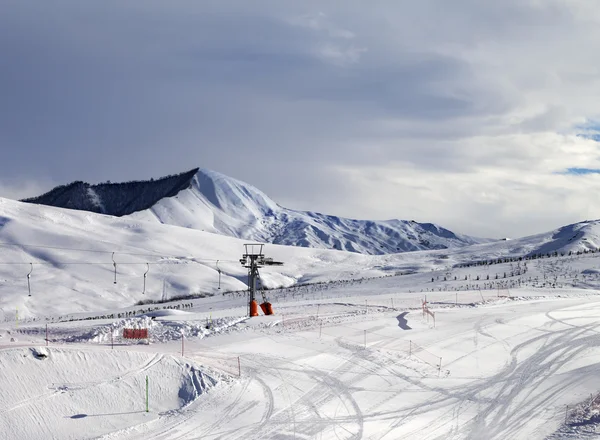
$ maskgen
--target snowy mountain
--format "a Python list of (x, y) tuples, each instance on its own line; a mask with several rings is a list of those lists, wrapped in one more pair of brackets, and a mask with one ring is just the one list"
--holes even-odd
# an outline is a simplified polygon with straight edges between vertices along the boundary
[(91, 185), (83, 182), (76, 182), (56, 188), (41, 196), (24, 200), (25, 202), (93, 212), (116, 216), (130, 215), (134, 219), (197, 229), (244, 239), (269, 243), (315, 248), (344, 250), (366, 254), (385, 254), (410, 251), (455, 248), (490, 241), (457, 234), (434, 224), (400, 220), (374, 221), (349, 219), (312, 212), (302, 212), (284, 208), (253, 186), (213, 171), (201, 169), (195, 169), (188, 172), (151, 181)]
[[(142, 299), (164, 299), (179, 295), (218, 293), (218, 269), (222, 270), (221, 291), (246, 289), (247, 271), (239, 262), (245, 240), (199, 230), (143, 221), (130, 216), (118, 217), (31, 204), (0, 198), (0, 310), (15, 310), (16, 306), (24, 316), (46, 313), (78, 312), (128, 306)], [(478, 261), (487, 261), (507, 257), (523, 257), (528, 255), (596, 250), (600, 243), (600, 221), (588, 221), (568, 226), (546, 233), (518, 239), (466, 246), (458, 249), (435, 250), (383, 255), (368, 255), (332, 250), (273, 245), (266, 245), (266, 256), (285, 262), (284, 266), (270, 268), (260, 275), (267, 287), (292, 286), (299, 283), (322, 282), (407, 273), (415, 274), (391, 278), (390, 287), (396, 291), (431, 288), (431, 271), (444, 271)], [(33, 269), (30, 278), (32, 297), (28, 296), (27, 274)], [(179, 196), (194, 194), (190, 190)], [(595, 257), (589, 263), (597, 265)], [(144, 286), (144, 275), (149, 270)]]

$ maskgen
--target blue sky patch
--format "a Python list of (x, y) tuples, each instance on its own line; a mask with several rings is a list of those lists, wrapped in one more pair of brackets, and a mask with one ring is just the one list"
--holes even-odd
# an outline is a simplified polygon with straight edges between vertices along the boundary
[(589, 121), (585, 124), (583, 124), (576, 127), (580, 132), (577, 135), (577, 136), (595, 141), (600, 143), (600, 123), (593, 121)]
[(587, 139), (594, 140), (592, 141), (600, 142), (600, 133), (585, 133), (581, 134), (581, 133), (576, 136), (578, 136)]
[(581, 175), (596, 174), (600, 174), (600, 169), (586, 168), (568, 168), (567, 170), (562, 173), (562, 174), (573, 175)]

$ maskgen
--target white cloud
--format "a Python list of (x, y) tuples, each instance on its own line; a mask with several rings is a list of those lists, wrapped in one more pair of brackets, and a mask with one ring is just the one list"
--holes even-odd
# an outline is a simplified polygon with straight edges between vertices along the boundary
[(367, 51), (367, 48), (357, 46), (355, 41), (356, 35), (352, 31), (340, 27), (333, 23), (326, 14), (322, 12), (305, 15), (288, 20), (292, 25), (307, 29), (314, 34), (315, 39), (314, 46), (312, 51), (319, 59), (337, 66), (347, 66), (356, 63), (360, 60), (361, 54)]
[(27, 198), (36, 196), (46, 192), (51, 188), (57, 184), (49, 181), (44, 182), (21, 180), (17, 183), (13, 182), (4, 182), (0, 181), (0, 197), (15, 200), (21, 200)]
[(343, 47), (335, 44), (327, 43), (318, 48), (316, 52), (318, 57), (319, 57), (326, 61), (339, 66), (345, 66), (356, 63), (360, 60), (361, 53), (366, 52), (366, 49), (349, 46)]
[(600, 168), (600, 159), (596, 142), (577, 137), (546, 133), (545, 134), (496, 137), (481, 137), (469, 140), (466, 145), (454, 145), (452, 151), (469, 164), (462, 169), (426, 169), (418, 161), (408, 158), (382, 166), (336, 166), (331, 170), (355, 189), (344, 202), (345, 213), (358, 212), (380, 218), (408, 218), (426, 222), (435, 217), (438, 222), (459, 232), (498, 237), (531, 234), (551, 229), (567, 223), (600, 216), (600, 175), (595, 174), (576, 176), (560, 173), (567, 168)]
[(316, 12), (318, 13), (304, 15), (290, 19), (289, 22), (294, 25), (307, 28), (317, 32), (324, 36), (334, 39), (355, 39), (355, 34), (348, 29), (344, 29), (336, 25), (329, 19), (325, 13), (321, 12)]

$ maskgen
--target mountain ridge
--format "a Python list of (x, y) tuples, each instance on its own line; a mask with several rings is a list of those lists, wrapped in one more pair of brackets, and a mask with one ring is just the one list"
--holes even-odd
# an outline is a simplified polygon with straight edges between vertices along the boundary
[[(150, 208), (160, 198), (175, 196), (188, 185), (189, 181), (198, 170), (198, 168), (186, 172), (149, 181), (134, 181), (119, 183), (109, 183), (91, 184), (81, 181), (75, 181), (69, 184), (58, 186), (39, 196), (20, 200), (23, 202), (92, 212), (120, 217), (131, 213)], [(106, 208), (104, 201), (107, 195), (121, 194), (125, 195), (113, 201), (111, 209)], [(154, 188), (159, 187), (159, 194), (144, 194), (144, 190), (150, 186)]]
[(282, 207), (254, 186), (211, 170), (195, 168), (190, 171), (153, 180), (91, 185), (80, 181), (57, 187), (40, 196), (22, 200), (26, 202), (117, 216), (130, 216), (135, 219), (196, 229), (250, 240), (276, 244), (327, 249), (335, 249), (374, 255), (424, 250), (455, 248), (492, 241), (458, 234), (432, 223), (419, 223), (412, 220), (357, 220), (309, 211), (298, 211)]

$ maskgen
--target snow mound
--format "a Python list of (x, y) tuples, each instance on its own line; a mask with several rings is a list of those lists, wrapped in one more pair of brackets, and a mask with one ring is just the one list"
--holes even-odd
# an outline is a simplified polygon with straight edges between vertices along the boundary
[[(246, 317), (219, 318), (201, 321), (177, 321), (155, 320), (148, 316), (124, 319), (105, 326), (96, 327), (80, 335), (71, 335), (64, 339), (64, 342), (70, 342), (108, 344), (112, 342), (143, 343), (149, 342), (154, 343), (164, 342), (181, 339), (182, 335), (187, 338), (195, 337), (204, 338), (218, 334), (222, 334), (240, 330), (238, 324), (247, 320)], [(124, 340), (122, 337), (124, 329), (148, 329), (149, 340)]]
[[(181, 410), (217, 384), (218, 379), (205, 373), (190, 363), (185, 363), (171, 356), (115, 350), (98, 351), (50, 348), (14, 349), (0, 351), (0, 369), (2, 373), (2, 392), (0, 396), (0, 430), (4, 438), (21, 439), (39, 439), (48, 437), (48, 427), (52, 426), (52, 438), (78, 439), (84, 431), (87, 439), (136, 425), (157, 418), (160, 414)], [(149, 400), (149, 412), (145, 412), (146, 378), (148, 378)], [(32, 414), (45, 423), (27, 423)]]

